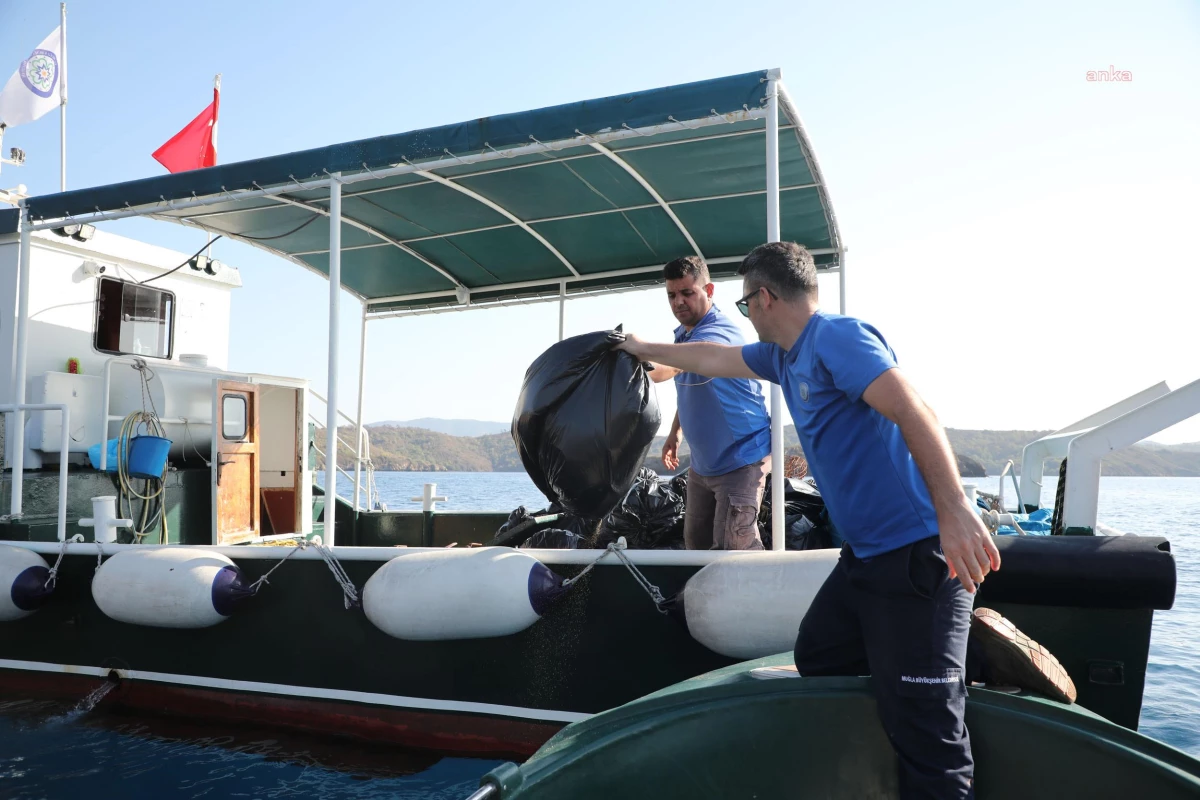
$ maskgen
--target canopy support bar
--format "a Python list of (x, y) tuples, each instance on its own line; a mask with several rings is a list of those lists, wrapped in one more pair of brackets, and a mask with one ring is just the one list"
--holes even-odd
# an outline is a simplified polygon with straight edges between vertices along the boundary
[(839, 255), (839, 313), (845, 316), (847, 307), (846, 298), (846, 252), (843, 248)]
[[(401, 250), (440, 274), (457, 287), (464, 285), (457, 278), (443, 268), (432, 262), (402, 242), (372, 227), (353, 218), (341, 215), (342, 222), (364, 231)], [(318, 205), (311, 203), (281, 196), (277, 196), (273, 198), (279, 202), (329, 216), (332, 209), (332, 190), (334, 185), (339, 186), (339, 197), (341, 184), (334, 183), (330, 186), (331, 196), (330, 195), (331, 209), (327, 210)], [(340, 235), (339, 237), (339, 251), (340, 249)], [(331, 252), (333, 247), (331, 238)]]
[(642, 175), (627, 162), (612, 151), (598, 143), (592, 141), (591, 146), (621, 167), (642, 186), (673, 222), (688, 242), (696, 255), (703, 258), (703, 254), (699, 246), (682, 222), (664, 199)]
[(544, 237), (522, 220), (500, 205), (476, 192), (449, 179), (425, 170), (418, 170), (416, 174), (453, 189), (483, 204), (504, 216), (534, 238), (555, 256), (574, 276), (578, 277), (579, 273), (569, 261)]
[[(576, 277), (550, 278), (474, 287), (471, 291), (475, 293), (542, 287), (554, 288), (557, 296), (557, 284), (571, 285), (579, 282), (645, 275), (661, 276), (661, 271), (666, 264), (658, 264), (626, 269), (584, 274)], [(456, 293), (450, 289), (369, 299), (369, 306), (377, 306), (392, 303), (453, 297)], [(739, 263), (744, 259), (744, 255), (711, 258), (706, 260), (709, 265)], [(818, 248), (808, 251), (814, 255), (830, 255), (838, 251), (827, 248)], [(375, 318), (394, 309), (367, 312)]]
[[(363, 413), (367, 331), (367, 305), (365, 300), (362, 305), (360, 340), (356, 425), (356, 448), (354, 499), (354, 506), (355, 510), (361, 510), (360, 501), (363, 452)], [(367, 502), (370, 507), (371, 499), (369, 492)]]
[(559, 287), (559, 322), (558, 339), (560, 342), (564, 339), (565, 327), (565, 304), (567, 296), (566, 291), (566, 282), (560, 282)]
[(324, 544), (331, 547), (336, 544), (335, 527), (337, 506), (338, 416), (339, 319), (341, 279), (341, 194), (342, 186), (335, 173), (329, 188), (330, 207), (329, 212), (330, 230), (328, 340), (327, 419), (325, 461), (325, 477)]
[(24, 454), (25, 448), (25, 397), (28, 345), (30, 275), (31, 271), (31, 239), (32, 229), (26, 208), (22, 203), (19, 213), (18, 286), (17, 311), (15, 321), (15, 360), (12, 376), (12, 404), (14, 408), (11, 443), (9, 449), (12, 470), (11, 487), (10, 519), (19, 519), (22, 515)]
[[(779, 71), (773, 70), (768, 73), (766, 98), (767, 102), (766, 135), (766, 186), (767, 224), (766, 239), (768, 243), (781, 241), (779, 174)], [(772, 550), (781, 551), (786, 548), (785, 527), (785, 471), (784, 448), (784, 406), (780, 384), (772, 383), (770, 395), (771, 431), (772, 515)]]
[[(527, 220), (527, 224), (532, 225), (593, 217), (663, 207), (656, 202), (573, 214)], [(438, 239), (446, 240), (453, 237), (509, 228), (518, 226), (514, 223), (504, 223), (446, 233), (401, 239), (395, 240), (401, 244), (409, 244)], [(667, 206), (690, 204), (761, 195), (765, 195), (765, 190), (750, 191), (664, 201)], [(343, 247), (343, 251), (367, 249), (389, 246), (387, 242), (382, 242)], [(798, 184), (779, 188), (781, 192), (818, 188), (818, 184)], [(295, 256), (326, 254), (327, 250), (298, 251)], [(182, 218), (156, 215), (157, 218), (173, 221)], [(269, 206), (265, 208), (278, 208), (278, 206)], [(186, 219), (194, 219), (196, 215)]]

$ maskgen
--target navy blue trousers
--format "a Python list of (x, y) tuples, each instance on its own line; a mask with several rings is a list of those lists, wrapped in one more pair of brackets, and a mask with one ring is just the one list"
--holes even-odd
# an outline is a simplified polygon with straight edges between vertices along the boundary
[(794, 653), (798, 673), (807, 676), (870, 675), (882, 725), (898, 757), (901, 798), (972, 799), (973, 759), (964, 719), (967, 674), (966, 655), (973, 598), (949, 572), (936, 536), (863, 561), (855, 557), (848, 546), (843, 547), (838, 563), (819, 591), (801, 624)]

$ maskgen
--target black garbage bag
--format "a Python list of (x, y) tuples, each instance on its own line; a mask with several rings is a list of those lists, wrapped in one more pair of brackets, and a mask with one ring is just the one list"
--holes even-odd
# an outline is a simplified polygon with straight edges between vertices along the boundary
[(671, 481), (662, 481), (655, 472), (642, 467), (633, 485), (619, 506), (604, 519), (597, 537), (597, 547), (606, 547), (623, 536), (631, 549), (679, 549), (683, 548), (684, 499), (672, 489)]
[(566, 513), (556, 504), (551, 504), (547, 509), (530, 512), (523, 506), (519, 506), (511, 512), (506, 522), (500, 526), (489, 545), (500, 546), (521, 547), (526, 539), (544, 530), (557, 529), (567, 531), (579, 537), (582, 547), (588, 547), (599, 527), (601, 520), (583, 518)]
[[(833, 547), (831, 526), (824, 502), (818, 489), (812, 484), (804, 480), (788, 478), (784, 490), (785, 510), (785, 549), (792, 550), (824, 549)], [(772, 476), (768, 474), (758, 520), (760, 535), (765, 549), (772, 549)]]
[(585, 538), (577, 534), (566, 530), (555, 528), (551, 528), (536, 532), (518, 547), (523, 548), (568, 549), (575, 549), (588, 548)]
[(553, 345), (533, 362), (526, 373), (512, 423), (512, 436), (528, 475), (551, 502), (557, 502), (565, 512), (584, 518), (601, 519), (621, 501), (632, 484), (662, 421), (656, 396), (644, 365), (628, 353), (613, 350), (610, 330), (573, 337)]

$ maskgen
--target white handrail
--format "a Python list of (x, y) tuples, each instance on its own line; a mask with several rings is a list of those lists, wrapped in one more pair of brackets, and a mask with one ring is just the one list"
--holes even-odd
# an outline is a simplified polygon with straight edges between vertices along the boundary
[[(353, 499), (345, 498), (357, 510), (361, 510), (359, 498), (365, 480), (367, 488), (368, 505), (371, 501), (370, 487), (373, 480), (373, 470), (371, 463), (369, 434), (366, 427), (361, 425), (338, 408), (337, 415), (357, 430), (357, 447), (353, 447), (335, 432), (336, 439), (339, 445), (354, 453), (355, 476), (351, 477), (348, 472), (337, 467), (338, 471), (347, 476), (355, 488)], [(325, 405), (328, 413), (328, 402), (325, 397), (310, 387), (307, 392)], [(309, 419), (318, 425), (326, 425), (328, 421), (323, 421), (310, 411)], [(338, 496), (336, 485), (333, 488), (333, 496)], [(321, 450), (317, 449), (318, 454), (325, 455)], [(362, 468), (366, 465), (365, 472)]]
[(1125, 448), (1200, 413), (1200, 379), (1074, 437), (1068, 447), (1068, 466), (1064, 496), (1063, 528), (1096, 528), (1101, 458), (1109, 453)]
[[(65, 404), (53, 404), (41, 403), (35, 404), (0, 405), (0, 412), (7, 414), (20, 410), (31, 411), (59, 411), (61, 415), (59, 482), (57, 524), (58, 541), (66, 541), (66, 513), (68, 476), (68, 459), (70, 443), (70, 408)], [(14, 492), (23, 490), (14, 482)]]
[[(1051, 458), (1063, 458), (1067, 456), (1071, 441), (1078, 436), (1170, 393), (1169, 385), (1164, 381), (1139, 392), (1025, 446), (1022, 453), (1019, 495), (1028, 506), (1039, 508), (1044, 474), (1044, 460)], [(1025, 508), (1017, 509), (1024, 512)]]
[(226, 372), (205, 367), (192, 366), (168, 361), (148, 361), (144, 358), (135, 356), (117, 356), (106, 359), (102, 372), (102, 390), (101, 407), (99, 413), (101, 438), (99, 471), (104, 472), (107, 468), (107, 451), (111, 382), (111, 368), (114, 363), (126, 364), (132, 367), (139, 361), (145, 362), (151, 370), (156, 372), (160, 370), (203, 373), (216, 377), (230, 378), (249, 383), (250, 376), (246, 374)]

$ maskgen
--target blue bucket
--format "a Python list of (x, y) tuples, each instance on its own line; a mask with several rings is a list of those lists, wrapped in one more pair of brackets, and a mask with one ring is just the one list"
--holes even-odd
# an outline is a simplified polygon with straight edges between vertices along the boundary
[(165, 470), (169, 451), (173, 441), (162, 437), (142, 435), (129, 439), (128, 460), (128, 472), (131, 477), (146, 479), (162, 479)]

